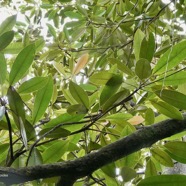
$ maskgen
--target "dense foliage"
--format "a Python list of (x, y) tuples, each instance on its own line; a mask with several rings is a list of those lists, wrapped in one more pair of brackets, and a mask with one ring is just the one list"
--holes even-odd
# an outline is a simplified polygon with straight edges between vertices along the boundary
[[(144, 126), (149, 126), (169, 118), (183, 120), (183, 114), (186, 109), (186, 81), (185, 60), (186, 56), (185, 23), (186, 2), (182, 0), (169, 2), (158, 0), (79, 0), (75, 1), (67, 0), (46, 0), (40, 1), (28, 0), (15, 2), (10, 0), (1, 2), (1, 7), (10, 15), (0, 24), (0, 83), (1, 87), (0, 96), (0, 167), (14, 167), (14, 168), (67, 161), (82, 157), (122, 138), (134, 132)], [(169, 138), (159, 141), (151, 147), (131, 154), (126, 157), (112, 163), (77, 181), (74, 185), (123, 185), (127, 182), (136, 185), (144, 178), (150, 177), (150, 185), (157, 184), (157, 180), (168, 184), (170, 177), (158, 177), (154, 176), (161, 173), (164, 167), (173, 167), (175, 160), (186, 164), (186, 144), (183, 140), (185, 131)], [(32, 182), (31, 185), (52, 185), (57, 182), (59, 177)], [(185, 180), (186, 178), (171, 175), (172, 183)], [(142, 181), (139, 185), (143, 185)]]

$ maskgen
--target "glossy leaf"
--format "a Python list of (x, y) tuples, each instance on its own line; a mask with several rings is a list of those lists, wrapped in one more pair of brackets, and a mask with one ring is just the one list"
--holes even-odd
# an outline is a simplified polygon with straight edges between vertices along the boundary
[(152, 148), (151, 151), (152, 156), (161, 164), (168, 167), (173, 167), (174, 165), (172, 160), (168, 154), (164, 151), (158, 148)]
[(26, 81), (22, 84), (21, 85), (18, 89), (18, 92), (21, 94), (30, 93), (38, 90), (44, 87), (48, 81), (49, 80), (45, 77), (35, 77), (31, 79), (30, 79), (27, 81)]
[(136, 74), (140, 79), (144, 79), (148, 78), (151, 74), (151, 67), (149, 61), (145, 59), (141, 59), (137, 61), (135, 69)]
[(161, 57), (157, 63), (153, 70), (153, 74), (162, 73), (166, 70), (168, 71), (169, 70), (176, 66), (186, 58), (186, 40), (183, 41), (173, 46), (172, 49), (167, 50)]
[(51, 77), (49, 77), (48, 80), (47, 84), (41, 89), (37, 92), (34, 103), (33, 113), (32, 117), (33, 123), (35, 123), (42, 117), (46, 110), (49, 104), (52, 97), (53, 89), (53, 81)]
[(12, 67), (10, 72), (9, 79), (10, 85), (12, 85), (14, 84), (22, 78), (31, 65), (34, 59), (35, 53), (35, 45), (33, 44), (26, 46), (18, 55), (15, 60)]
[(14, 32), (13, 31), (9, 31), (7, 32), (3, 33), (5, 34), (0, 35), (0, 51), (1, 51), (9, 45), (12, 41), (14, 37)]
[(77, 63), (74, 68), (73, 71), (73, 73), (71, 74), (75, 75), (79, 73), (81, 69), (83, 69), (87, 63), (89, 58), (89, 54), (87, 53), (85, 54), (84, 54), (78, 59)]
[(155, 91), (155, 93), (159, 98), (173, 106), (176, 107), (180, 109), (186, 109), (186, 95), (183, 94), (179, 92), (172, 90), (168, 90), (164, 89), (164, 90)]
[(186, 182), (186, 176), (184, 175), (160, 175), (156, 176), (152, 176), (145, 179), (139, 182), (140, 183), (136, 185), (138, 186), (155, 186), (159, 185), (164, 186), (183, 186)]
[(15, 15), (13, 15), (9, 17), (4, 20), (0, 26), (0, 35), (1, 35), (6, 32), (12, 30), (12, 29), (14, 26), (16, 22), (16, 17), (18, 16)]
[(62, 140), (58, 141), (54, 143), (48, 148), (44, 151), (42, 155), (43, 159), (43, 163), (52, 163), (57, 161), (61, 159), (62, 155), (67, 151), (69, 143), (67, 141), (63, 141)]
[(169, 104), (165, 102), (159, 101), (151, 101), (152, 104), (158, 111), (159, 112), (171, 118), (181, 120), (183, 119), (183, 117), (180, 111), (174, 107)]
[(5, 58), (3, 54), (4, 53), (0, 53), (0, 84), (2, 85), (6, 79), (7, 70), (7, 66)]
[(69, 89), (71, 94), (75, 100), (79, 103), (84, 105), (88, 110), (89, 106), (89, 99), (87, 94), (80, 86), (76, 84), (71, 81), (69, 85)]

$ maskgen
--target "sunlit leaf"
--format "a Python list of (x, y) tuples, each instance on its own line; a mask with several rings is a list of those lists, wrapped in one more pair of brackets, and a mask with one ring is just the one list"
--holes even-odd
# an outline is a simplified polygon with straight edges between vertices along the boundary
[(159, 175), (157, 176), (153, 176), (146, 178), (139, 182), (140, 183), (136, 185), (138, 186), (155, 186), (159, 185), (166, 186), (183, 186), (186, 182), (186, 176), (184, 175)]
[(168, 154), (164, 151), (158, 148), (152, 148), (151, 151), (152, 156), (160, 163), (165, 166), (169, 167), (173, 167), (174, 165), (172, 160)]
[(80, 86), (76, 84), (71, 81), (69, 85), (69, 89), (71, 94), (75, 100), (79, 103), (84, 105), (88, 110), (89, 106), (89, 99), (87, 94)]
[(18, 16), (15, 15), (13, 15), (9, 17), (4, 20), (0, 26), (0, 35), (1, 35), (6, 32), (12, 30), (12, 29), (14, 26), (16, 22), (16, 17)]
[(4, 53), (0, 53), (0, 84), (2, 85), (6, 79), (7, 70), (7, 66), (5, 58), (3, 54)]
[(170, 151), (172, 154), (181, 158), (184, 158), (185, 160), (186, 154), (186, 142), (178, 141), (173, 141), (169, 142), (164, 145), (168, 151)]
[(183, 94), (179, 92), (172, 90), (168, 90), (164, 89), (161, 91), (162, 90), (156, 91), (155, 92), (155, 93), (159, 98), (173, 106), (181, 109), (186, 109), (186, 95)]
[(70, 144), (65, 140), (66, 141), (59, 140), (61, 141), (58, 141), (54, 143), (48, 148), (44, 151), (42, 155), (43, 159), (43, 163), (52, 163), (57, 161), (60, 160), (62, 155), (66, 152), (68, 148), (68, 144)]
[(186, 40), (184, 40), (177, 44), (172, 47), (172, 49), (167, 50), (161, 57), (157, 63), (153, 70), (153, 74), (162, 73), (166, 70), (168, 71), (169, 70), (176, 66), (186, 58)]
[(5, 113), (5, 107), (4, 106), (0, 106), (0, 121), (1, 121)]
[(26, 47), (19, 53), (14, 62), (10, 72), (9, 79), (10, 85), (12, 85), (21, 79), (25, 74), (27, 70), (28, 70), (32, 63), (34, 59), (35, 53), (35, 46), (36, 45), (32, 44)]
[(33, 92), (42, 88), (46, 85), (47, 81), (48, 81), (46, 77), (35, 77), (31, 79), (27, 81), (26, 81), (22, 84), (21, 85), (18, 89), (18, 92), (21, 94)]
[(49, 76), (48, 81), (44, 87), (37, 92), (34, 103), (33, 115), (32, 116), (33, 123), (35, 123), (42, 117), (46, 110), (50, 102), (52, 96), (53, 90), (53, 81), (51, 77), (50, 78)]
[(4, 34), (0, 35), (0, 51), (7, 47), (12, 41), (14, 37), (14, 32), (13, 31), (10, 31), (6, 32)]
[(178, 119), (178, 120), (182, 120), (183, 118), (183, 117), (180, 111), (174, 107), (169, 104), (165, 102), (159, 101), (151, 101), (152, 105), (161, 113), (171, 118)]
[(96, 73), (91, 76), (89, 80), (90, 80), (90, 82), (96, 85), (105, 85), (107, 82), (113, 75), (112, 73), (105, 71), (103, 72)]
[(79, 73), (81, 69), (83, 69), (87, 63), (89, 58), (89, 54), (87, 53), (85, 54), (83, 54), (78, 60), (76, 65), (73, 70), (73, 74), (75, 75)]

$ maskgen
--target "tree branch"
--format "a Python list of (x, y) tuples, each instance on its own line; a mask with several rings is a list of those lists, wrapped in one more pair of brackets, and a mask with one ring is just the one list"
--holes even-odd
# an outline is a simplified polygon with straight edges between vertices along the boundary
[[(86, 176), (92, 174), (96, 170), (110, 163), (122, 158), (143, 148), (149, 147), (156, 142), (165, 138), (183, 131), (186, 129), (186, 116), (184, 116), (184, 120), (176, 120), (172, 119), (166, 120), (150, 126), (143, 127), (130, 135), (119, 140), (85, 156), (72, 161), (50, 164), (33, 166), (34, 167), (28, 167), (16, 169), (13, 168), (1, 167), (0, 168), (1, 181), (8, 185), (30, 181), (42, 178), (47, 178), (57, 176), (61, 176), (61, 178), (65, 180), (65, 183), (70, 183), (70, 180), (73, 180), (73, 182), (78, 179)], [(62, 182), (59, 184), (63, 185)]]

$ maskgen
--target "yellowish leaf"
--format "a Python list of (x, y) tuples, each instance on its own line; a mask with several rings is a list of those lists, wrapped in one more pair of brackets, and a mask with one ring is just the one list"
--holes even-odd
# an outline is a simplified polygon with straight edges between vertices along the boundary
[(74, 66), (73, 75), (79, 74), (77, 73), (81, 72), (79, 71), (84, 68), (87, 63), (89, 58), (89, 54), (87, 53), (85, 54), (84, 54), (79, 58), (77, 63), (75, 67)]
[(143, 122), (144, 122), (144, 118), (141, 116), (133, 116), (132, 118), (128, 120), (129, 123), (133, 125), (137, 125)]

